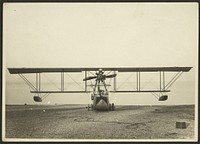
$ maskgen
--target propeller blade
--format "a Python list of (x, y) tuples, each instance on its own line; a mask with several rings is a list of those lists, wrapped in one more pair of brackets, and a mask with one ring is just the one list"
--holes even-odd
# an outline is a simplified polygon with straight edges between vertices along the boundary
[(97, 76), (90, 76), (92, 77), (87, 77), (82, 80), (85, 81), (97, 78)]
[(116, 77), (117, 74), (110, 74), (112, 75), (107, 75), (106, 78), (112, 78)]

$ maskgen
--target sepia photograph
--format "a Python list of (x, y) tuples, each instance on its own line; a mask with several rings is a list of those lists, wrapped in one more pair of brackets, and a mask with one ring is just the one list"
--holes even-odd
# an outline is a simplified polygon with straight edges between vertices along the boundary
[(198, 3), (193, 2), (181, 3), (147, 3), (131, 2), (121, 3), (117, 2), (113, 3), (94, 2), (76, 3), (8, 3), (3, 3), (3, 61), (2, 76), (3, 80), (2, 107), (2, 141), (7, 142), (132, 142), (171, 142), (175, 141), (184, 142), (196, 142), (198, 138), (198, 21)]

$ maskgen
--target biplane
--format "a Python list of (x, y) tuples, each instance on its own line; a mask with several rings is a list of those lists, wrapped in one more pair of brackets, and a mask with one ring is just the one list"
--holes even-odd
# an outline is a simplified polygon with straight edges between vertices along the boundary
[[(42, 102), (44, 96), (46, 96), (52, 93), (91, 93), (91, 99), (93, 102), (92, 104), (88, 104), (87, 109), (90, 110), (115, 110), (115, 104), (109, 102), (109, 93), (151, 93), (159, 97), (158, 100), (161, 101), (166, 101), (169, 95), (165, 94), (171, 91), (169, 89), (173, 83), (180, 77), (183, 72), (189, 72), (192, 67), (113, 67), (115, 68), (109, 67), (104, 67), (102, 68), (8, 68), (10, 74), (18, 74), (28, 85), (32, 90), (29, 92), (36, 94), (33, 98), (35, 102)], [(65, 73), (85, 73), (83, 78), (84, 84), (84, 89), (80, 91), (74, 91), (65, 90), (64, 86), (65, 84)], [(136, 73), (136, 88), (133, 90), (120, 90), (116, 89), (117, 85), (116, 79), (117, 77), (117, 73)], [(42, 85), (41, 78), (43, 73), (58, 73), (61, 75), (60, 82), (60, 89), (55, 91), (56, 90), (41, 90), (41, 83)], [(160, 89), (140, 89), (141, 83), (141, 73), (150, 73), (152, 72), (158, 73), (159, 77), (159, 81)], [(23, 74), (35, 74), (36, 77), (34, 86)], [(175, 74), (168, 83), (165, 83), (165, 74), (168, 72), (174, 72)], [(113, 79), (113, 90), (107, 90), (108, 85), (105, 81), (107, 79)], [(92, 90), (89, 91), (87, 81), (92, 81), (96, 82), (92, 86)], [(45, 94), (42, 97), (41, 94)]]

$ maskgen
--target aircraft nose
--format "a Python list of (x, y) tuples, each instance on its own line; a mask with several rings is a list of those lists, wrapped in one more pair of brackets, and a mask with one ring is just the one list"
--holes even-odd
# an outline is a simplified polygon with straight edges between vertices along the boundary
[(106, 109), (107, 109), (108, 105), (102, 98), (97, 104), (96, 107), (98, 109), (103, 109), (101, 110)]

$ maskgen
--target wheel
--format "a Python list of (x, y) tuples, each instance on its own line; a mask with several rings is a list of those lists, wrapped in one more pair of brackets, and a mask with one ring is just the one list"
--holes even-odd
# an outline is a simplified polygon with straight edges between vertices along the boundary
[(109, 110), (112, 110), (112, 106), (113, 105), (109, 104)]
[(88, 103), (88, 107), (87, 108), (89, 112), (90, 108), (89, 104)]
[(93, 105), (91, 103), (91, 111), (93, 111)]
[(95, 95), (91, 94), (91, 100), (94, 100), (94, 96)]
[(113, 112), (115, 109), (114, 103), (113, 102), (111, 108)]

